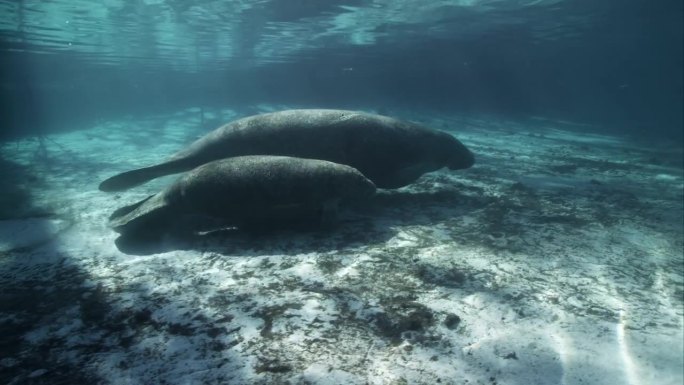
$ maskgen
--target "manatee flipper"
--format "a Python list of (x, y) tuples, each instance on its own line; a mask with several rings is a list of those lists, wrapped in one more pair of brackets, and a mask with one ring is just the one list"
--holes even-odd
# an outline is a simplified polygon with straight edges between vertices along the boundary
[(320, 213), (320, 224), (319, 224), (321, 228), (332, 228), (337, 222), (338, 217), (339, 199), (334, 199), (323, 202)]
[(438, 165), (428, 162), (414, 164), (397, 169), (393, 174), (383, 176), (382, 183), (387, 188), (397, 188), (408, 185), (430, 170), (434, 170), (439, 168)]
[(115, 175), (103, 181), (99, 186), (99, 190), (107, 192), (122, 191), (142, 184), (153, 179), (163, 176), (191, 169), (195, 166), (185, 160), (185, 163), (175, 160), (152, 166), (129, 171)]
[(116, 219), (126, 215), (134, 210), (151, 198), (155, 195), (151, 195), (146, 198), (134, 204), (122, 207), (116, 210), (110, 215), (109, 220), (110, 221), (112, 221)]
[(169, 208), (163, 193), (150, 196), (134, 204), (116, 210), (109, 218), (109, 226), (116, 231), (122, 234), (133, 233), (159, 233), (159, 230), (166, 231), (173, 222), (171, 219), (175, 216), (173, 210)]

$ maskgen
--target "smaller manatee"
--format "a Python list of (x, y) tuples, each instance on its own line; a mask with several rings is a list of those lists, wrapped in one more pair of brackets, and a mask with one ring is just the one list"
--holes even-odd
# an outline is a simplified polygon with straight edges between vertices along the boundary
[(185, 227), (183, 223), (201, 223), (204, 231), (220, 227), (233, 226), (247, 229), (251, 227), (279, 223), (286, 226), (290, 221), (302, 220), (311, 221), (322, 226), (334, 220), (339, 203), (369, 197), (375, 192), (376, 186), (355, 168), (327, 161), (279, 156), (241, 156), (210, 162), (194, 169), (160, 192), (132, 205), (118, 209), (110, 216), (109, 225), (123, 235), (155, 235)]

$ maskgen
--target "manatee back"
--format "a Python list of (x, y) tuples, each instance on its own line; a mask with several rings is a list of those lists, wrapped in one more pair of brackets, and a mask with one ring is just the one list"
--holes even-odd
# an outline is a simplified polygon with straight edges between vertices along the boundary
[(200, 138), (185, 149), (173, 155), (171, 161), (179, 159), (197, 159), (194, 163), (202, 164), (229, 157), (252, 155), (273, 155), (298, 157), (338, 161), (342, 160), (344, 149), (339, 146), (342, 141), (343, 132), (340, 128), (339, 122), (343, 121), (354, 112), (339, 110), (287, 110), (246, 117), (222, 126)]

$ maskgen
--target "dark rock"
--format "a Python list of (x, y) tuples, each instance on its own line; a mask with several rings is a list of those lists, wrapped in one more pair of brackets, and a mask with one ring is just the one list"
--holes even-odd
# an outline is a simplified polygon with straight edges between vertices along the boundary
[(432, 311), (426, 307), (417, 303), (412, 302), (405, 303), (395, 307), (391, 307), (385, 312), (379, 313), (375, 315), (375, 324), (381, 335), (388, 337), (394, 342), (398, 343), (401, 337), (402, 333), (411, 331), (416, 332), (422, 332), (434, 323), (434, 319)]
[(458, 315), (454, 314), (448, 314), (444, 322), (444, 324), (447, 328), (451, 330), (455, 329), (460, 325), (461, 319)]
[(503, 357), (505, 359), (511, 359), (518, 360), (518, 358), (515, 352), (511, 352)]
[(266, 359), (262, 358), (255, 366), (255, 372), (258, 373), (268, 372), (273, 373), (284, 373), (289, 372), (293, 370), (292, 366), (288, 364), (278, 362), (274, 360)]

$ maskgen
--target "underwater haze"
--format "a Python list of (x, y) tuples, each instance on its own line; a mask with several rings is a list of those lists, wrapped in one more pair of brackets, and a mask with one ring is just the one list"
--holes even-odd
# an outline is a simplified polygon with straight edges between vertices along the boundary
[[(684, 3), (680, 0), (202, 0), (0, 0), (0, 384), (628, 384), (684, 384)], [(231, 122), (224, 136), (209, 132)], [(194, 191), (197, 202), (178, 204)]]
[(2, 47), (2, 114), (8, 125), (1, 135), (21, 135), (46, 127), (64, 129), (75, 124), (132, 113), (169, 112), (185, 106), (247, 107), (262, 103), (386, 109), (396, 107), (455, 113), (481, 112), (514, 117), (539, 116), (596, 124), (622, 132), (654, 133), (682, 139), (682, 1), (608, 0), (533, 0), (345, 1), (43, 1), (0, 2), (0, 28)]

